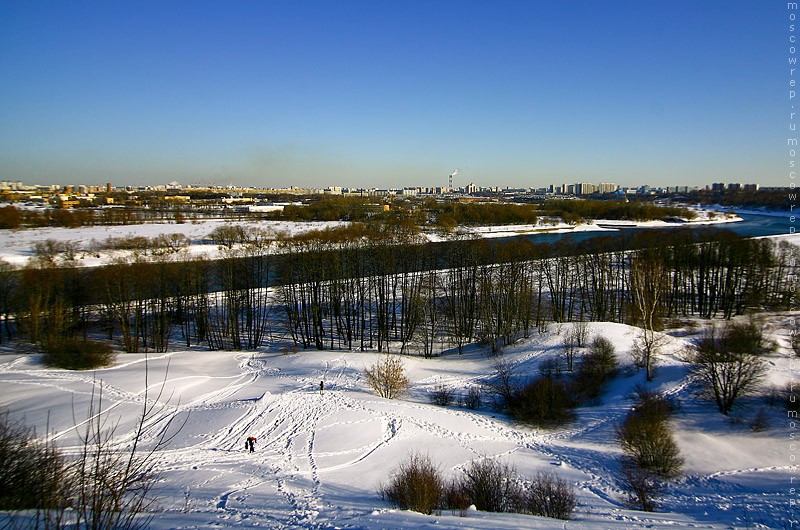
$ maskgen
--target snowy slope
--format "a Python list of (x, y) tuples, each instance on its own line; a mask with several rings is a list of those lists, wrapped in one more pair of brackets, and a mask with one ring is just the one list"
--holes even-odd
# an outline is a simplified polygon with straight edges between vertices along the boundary
[[(162, 402), (169, 405), (148, 423), (145, 442), (152, 442), (174, 413), (186, 425), (157, 460), (163, 479), (158, 488), (163, 511), (157, 514), (153, 528), (330, 528), (374, 530), (386, 528), (511, 529), (743, 528), (760, 522), (779, 529), (788, 507), (789, 468), (785, 411), (770, 409), (772, 429), (755, 435), (746, 426), (727, 423), (710, 404), (696, 401), (678, 354), (690, 335), (671, 338), (653, 387), (671, 394), (683, 405), (675, 418), (676, 438), (686, 460), (685, 475), (670, 486), (660, 512), (648, 514), (627, 509), (614, 477), (619, 450), (612, 429), (631, 406), (625, 395), (644, 379), (640, 373), (624, 369), (597, 406), (580, 408), (577, 421), (565, 428), (545, 432), (513, 423), (487, 405), (475, 411), (454, 406), (445, 408), (429, 404), (426, 393), (440, 383), (464, 390), (492, 373), (494, 359), (475, 348), (464, 354), (431, 359), (404, 358), (413, 388), (403, 400), (378, 399), (365, 385), (362, 369), (376, 361), (378, 354), (336, 351), (279, 354), (280, 344), (258, 353), (182, 351), (147, 358), (151, 400), (163, 383)], [(451, 514), (429, 516), (394, 510), (375, 491), (411, 450), (427, 453), (451, 477), (473, 459), (488, 457), (511, 463), (524, 478), (540, 470), (553, 471), (576, 486), (580, 506), (570, 522), (520, 515), (471, 512), (466, 518)], [(44, 368), (36, 355), (0, 355), (0, 405), (42, 430), (48, 421), (60, 447), (68, 451), (77, 449), (73, 423), (84, 418), (93, 387), (102, 384), (104, 409), (118, 423), (117, 438), (124, 445), (144, 398), (145, 355), (119, 355), (114, 366), (94, 372), (72, 372)], [(561, 327), (551, 326), (545, 334), (532, 336), (501, 353), (522, 374), (536, 375), (538, 363), (557, 352)], [(773, 317), (772, 329), (782, 347), (770, 357), (774, 384), (791, 379), (784, 317)], [(624, 325), (591, 323), (591, 331), (611, 338), (625, 366), (635, 329)], [(244, 438), (257, 436), (257, 451), (251, 454), (244, 451)], [(746, 419), (762, 404), (756, 399), (740, 412)], [(319, 381), (325, 380), (325, 394), (319, 394)]]

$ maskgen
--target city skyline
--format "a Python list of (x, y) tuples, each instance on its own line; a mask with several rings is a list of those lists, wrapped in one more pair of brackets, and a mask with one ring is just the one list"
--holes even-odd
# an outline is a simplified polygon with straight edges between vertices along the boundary
[(571, 2), (562, 6), (539, 2), (415, 2), (399, 5), (370, 2), (239, 2), (227, 6), (197, 3), (78, 4), (9, 2), (0, 7), (0, 63), (6, 76), (0, 90), (0, 179), (49, 184), (67, 182), (153, 185), (172, 181), (274, 187), (329, 187), (447, 186), (448, 176), (458, 169), (456, 185), (540, 187), (559, 182), (615, 182), (620, 185), (683, 186), (706, 182), (754, 182), (764, 186), (785, 186), (785, 81), (787, 73), (784, 4), (711, 1), (702, 4), (686, 1), (652, 5), (624, 2)]
[(15, 194), (13, 201), (21, 200), (42, 199), (37, 193), (81, 196), (119, 192), (155, 191), (172, 193), (195, 190), (214, 190), (220, 193), (286, 193), (303, 195), (396, 196), (436, 195), (451, 196), (475, 195), (490, 197), (494, 194), (504, 193), (506, 197), (535, 194), (556, 196), (624, 195), (671, 193), (687, 193), (699, 191), (721, 192), (726, 191), (790, 190), (792, 186), (764, 187), (756, 183), (715, 183), (687, 186), (651, 186), (647, 184), (639, 184), (631, 186), (621, 186), (615, 183), (603, 182), (597, 184), (585, 182), (554, 184), (538, 187), (480, 186), (470, 183), (464, 186), (390, 186), (382, 188), (372, 187), (354, 187), (334, 186), (301, 188), (293, 185), (280, 188), (210, 184), (185, 186), (178, 182), (165, 184), (112, 186), (109, 181), (103, 185), (71, 184), (60, 183), (47, 185), (24, 183), (20, 181), (0, 181), (0, 192)]

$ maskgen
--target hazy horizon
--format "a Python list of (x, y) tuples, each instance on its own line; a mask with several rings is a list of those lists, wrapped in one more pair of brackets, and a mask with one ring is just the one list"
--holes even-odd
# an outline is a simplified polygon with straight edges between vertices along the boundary
[(785, 3), (711, 0), (700, 4), (686, 0), (672, 3), (590, 2), (407, 2), (237, 2), (230, 4), (175, 2), (112, 3), (4, 2), (0, 8), (0, 65), (5, 76), (0, 88), (0, 179), (36, 184), (153, 185), (170, 182), (271, 187), (369, 187), (446, 186), (449, 173), (459, 169), (454, 185), (533, 187), (579, 182), (666, 186), (737, 182), (787, 186), (786, 155), (788, 22)]

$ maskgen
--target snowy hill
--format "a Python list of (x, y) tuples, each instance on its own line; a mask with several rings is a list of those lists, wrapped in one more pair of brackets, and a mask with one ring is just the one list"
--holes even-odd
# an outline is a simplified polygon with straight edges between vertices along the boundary
[[(564, 428), (547, 431), (516, 424), (490, 407), (488, 394), (479, 410), (430, 405), (427, 392), (444, 383), (461, 393), (491, 376), (495, 359), (478, 350), (433, 359), (403, 358), (413, 386), (405, 398), (393, 401), (376, 397), (365, 383), (363, 369), (375, 362), (379, 354), (338, 351), (280, 353), (279, 344), (266, 352), (247, 353), (184, 351), (149, 356), (121, 353), (113, 366), (93, 372), (71, 372), (43, 367), (37, 355), (5, 355), (0, 357), (0, 405), (43, 431), (48, 423), (61, 449), (75, 452), (78, 441), (73, 425), (85, 417), (94, 384), (102, 387), (104, 410), (117, 425), (116, 440), (125, 445), (143, 402), (146, 370), (149, 400), (164, 386), (160, 401), (168, 404), (146, 426), (145, 444), (156, 439), (174, 413), (184, 426), (165, 451), (158, 453), (160, 511), (152, 528), (262, 528), (353, 529), (416, 528), (503, 529), (752, 528), (759, 527), (782, 528), (789, 509), (790, 468), (786, 411), (777, 406), (768, 409), (772, 427), (761, 434), (751, 432), (746, 422), (765, 402), (754, 396), (737, 412), (745, 421), (738, 425), (725, 420), (711, 404), (697, 399), (678, 354), (689, 342), (692, 330), (670, 337), (652, 388), (673, 396), (681, 405), (673, 421), (677, 441), (685, 461), (684, 474), (669, 486), (658, 513), (629, 510), (615, 476), (621, 452), (613, 429), (631, 407), (627, 394), (645, 378), (630, 368), (629, 352), (636, 329), (621, 324), (591, 323), (590, 334), (602, 334), (613, 341), (623, 369), (596, 406), (578, 408), (577, 420)], [(411, 451), (427, 453), (449, 479), (476, 458), (496, 458), (513, 465), (521, 477), (530, 477), (538, 471), (551, 471), (575, 486), (579, 506), (570, 522), (523, 515), (470, 512), (465, 518), (446, 512), (437, 517), (395, 510), (375, 492)], [(537, 376), (539, 362), (557, 353), (564, 328), (553, 325), (546, 331), (508, 348), (500, 354), (521, 375)], [(781, 385), (792, 378), (785, 316), (772, 316), (769, 328), (780, 347), (770, 355), (770, 384)], [(257, 437), (256, 453), (245, 452), (243, 440), (250, 435)]]

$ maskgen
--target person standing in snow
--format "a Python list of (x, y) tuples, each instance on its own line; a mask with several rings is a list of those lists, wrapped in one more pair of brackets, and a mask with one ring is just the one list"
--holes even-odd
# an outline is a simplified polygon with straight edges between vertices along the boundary
[(245, 449), (246, 448), (247, 450), (248, 448), (251, 453), (255, 451), (255, 446), (256, 438), (251, 436), (246, 439)]
[(320, 395), (322, 395), (324, 391), (324, 381), (320, 381)]

